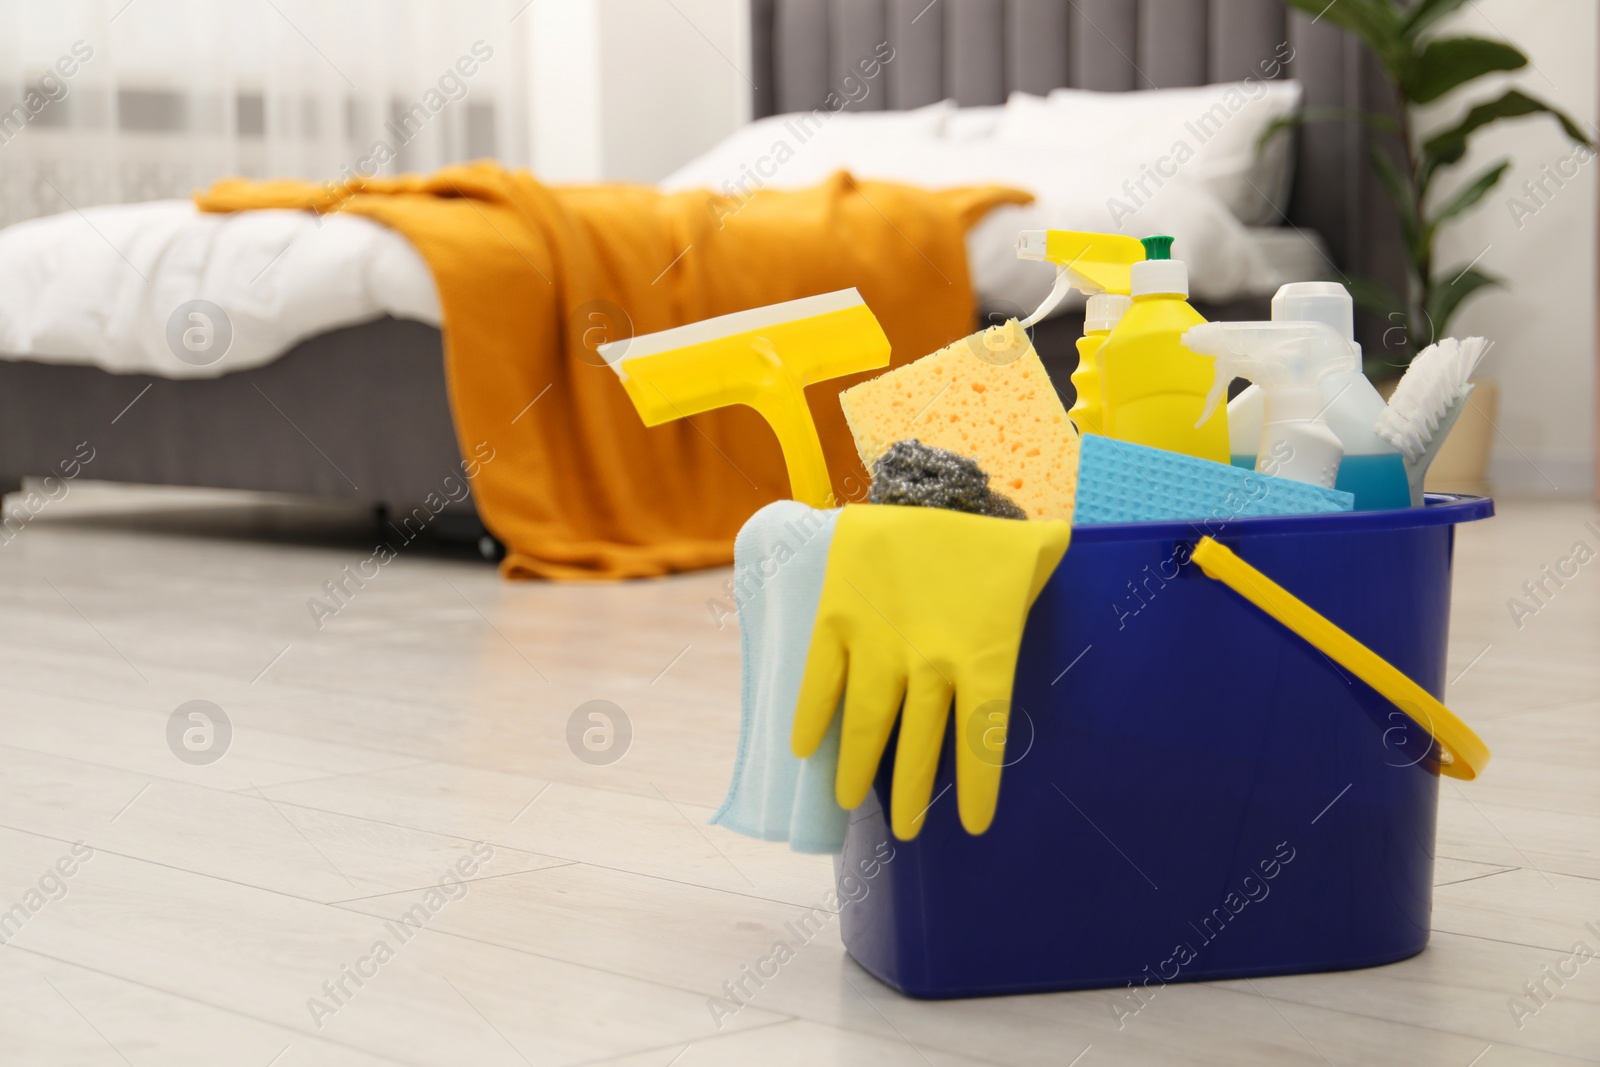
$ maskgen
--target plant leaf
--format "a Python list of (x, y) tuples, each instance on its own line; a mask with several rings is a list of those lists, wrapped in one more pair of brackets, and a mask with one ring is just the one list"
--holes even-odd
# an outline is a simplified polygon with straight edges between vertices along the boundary
[(1424, 224), (1426, 233), (1430, 237), (1440, 224), (1462, 213), (1482, 199), (1502, 178), (1511, 165), (1511, 161), (1506, 158), (1484, 170), (1460, 189), (1428, 218)]
[(1404, 296), (1374, 278), (1359, 276), (1346, 277), (1346, 284), (1356, 307), (1376, 320), (1383, 329), (1378, 344), (1368, 346), (1364, 356), (1364, 366), (1370, 376), (1376, 379), (1398, 376), (1417, 348), (1409, 343), (1410, 332), (1404, 307)]
[(1374, 145), (1369, 151), (1374, 170), (1387, 191), (1397, 210), (1406, 246), (1410, 250), (1417, 248), (1418, 226), (1417, 204), (1409, 181), (1391, 157), (1378, 146)]
[(1433, 40), (1422, 49), (1406, 79), (1402, 83), (1406, 98), (1412, 103), (1428, 103), (1464, 84), (1491, 72), (1517, 70), (1527, 65), (1528, 60), (1522, 52), (1506, 42), (1469, 37), (1452, 37)]
[(1485, 287), (1503, 287), (1504, 281), (1498, 276), (1469, 267), (1464, 270), (1447, 271), (1435, 277), (1427, 306), (1425, 310), (1436, 336), (1446, 336), (1449, 322), (1461, 305), (1471, 294)]
[(1401, 34), (1405, 13), (1391, 0), (1286, 0), (1288, 5), (1312, 16), (1314, 21), (1326, 20), (1359, 37), (1383, 64), (1392, 80), (1403, 84), (1409, 74), (1414, 57), (1411, 45)]
[(1401, 30), (1404, 37), (1414, 39), (1426, 29), (1461, 6), (1466, 0), (1420, 0), (1408, 11)]
[(1500, 120), (1542, 113), (1554, 116), (1572, 142), (1592, 147), (1591, 141), (1572, 119), (1559, 110), (1516, 89), (1510, 89), (1499, 97), (1473, 107), (1457, 125), (1435, 134), (1426, 140), (1422, 146), (1421, 187), (1426, 189), (1434, 173), (1439, 167), (1459, 162), (1465, 154), (1470, 137), (1478, 130)]
[(1286, 130), (1316, 123), (1336, 121), (1351, 121), (1387, 131), (1398, 131), (1398, 125), (1392, 116), (1379, 112), (1324, 106), (1312, 106), (1298, 109), (1276, 118), (1264, 128), (1255, 143), (1255, 149), (1258, 153), (1277, 136)]
[(1347, 286), (1356, 307), (1386, 321), (1392, 314), (1403, 313), (1404, 307), (1403, 297), (1382, 283), (1364, 276), (1354, 276), (1347, 279)]

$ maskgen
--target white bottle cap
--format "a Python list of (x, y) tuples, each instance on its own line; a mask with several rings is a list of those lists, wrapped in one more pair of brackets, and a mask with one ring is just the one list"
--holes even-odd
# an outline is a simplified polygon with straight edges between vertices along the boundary
[(1186, 298), (1189, 294), (1186, 265), (1182, 260), (1144, 260), (1131, 265), (1131, 295), (1135, 297), (1153, 294), (1171, 294)]
[(1346, 341), (1353, 341), (1353, 302), (1348, 290), (1340, 283), (1327, 281), (1291, 282), (1280, 287), (1271, 302), (1271, 320), (1276, 321), (1315, 321), (1324, 323), (1336, 330)]
[(1084, 333), (1104, 333), (1112, 330), (1132, 305), (1132, 297), (1124, 294), (1101, 293), (1090, 296), (1086, 302)]

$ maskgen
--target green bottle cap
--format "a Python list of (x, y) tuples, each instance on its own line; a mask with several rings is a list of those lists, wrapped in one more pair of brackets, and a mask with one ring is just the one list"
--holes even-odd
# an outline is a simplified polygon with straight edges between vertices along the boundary
[(1171, 256), (1171, 248), (1174, 238), (1166, 235), (1153, 235), (1139, 239), (1145, 250), (1147, 260), (1169, 260)]

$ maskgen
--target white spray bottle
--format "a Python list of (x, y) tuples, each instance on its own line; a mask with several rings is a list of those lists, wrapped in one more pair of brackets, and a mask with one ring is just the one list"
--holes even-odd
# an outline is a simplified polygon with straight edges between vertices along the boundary
[(1263, 389), (1263, 424), (1255, 462), (1256, 471), (1332, 489), (1335, 485), (1344, 451), (1339, 436), (1328, 426), (1321, 384), (1326, 378), (1360, 363), (1355, 349), (1335, 329), (1320, 321), (1290, 322), (1215, 322), (1193, 327), (1183, 334), (1181, 343), (1192, 351), (1215, 358), (1215, 378), (1201, 417), (1202, 423), (1226, 396), (1228, 385), (1236, 377), (1246, 377)]
[[(1336, 489), (1354, 494), (1356, 511), (1409, 507), (1412, 502), (1403, 455), (1372, 430), (1386, 407), (1384, 399), (1361, 371), (1360, 347), (1353, 339), (1353, 301), (1344, 286), (1335, 282), (1301, 282), (1282, 285), (1272, 300), (1272, 322), (1317, 321), (1334, 328), (1351, 346), (1357, 357), (1349, 367), (1321, 379), (1327, 425), (1339, 436), (1344, 452)], [(1250, 386), (1228, 404), (1231, 458), (1236, 466), (1255, 467), (1255, 448), (1262, 432), (1264, 394), (1260, 387)]]

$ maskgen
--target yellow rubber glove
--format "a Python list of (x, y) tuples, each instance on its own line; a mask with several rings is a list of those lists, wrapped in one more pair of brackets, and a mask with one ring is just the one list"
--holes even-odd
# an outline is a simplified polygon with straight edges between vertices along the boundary
[(807, 759), (821, 742), (845, 692), (836, 796), (843, 808), (855, 809), (866, 797), (904, 699), (891, 798), (891, 826), (903, 841), (918, 834), (928, 807), (952, 698), (956, 706), (956, 778), (960, 820), (970, 834), (982, 833), (991, 824), (997, 801), (1003, 752), (982, 751), (972, 738), (991, 738), (1007, 724), (1019, 646), (1028, 611), (1068, 546), (1071, 528), (1068, 522), (1000, 519), (940, 509), (884, 505), (847, 505), (837, 521), (794, 720), (791, 744), (796, 755)]

